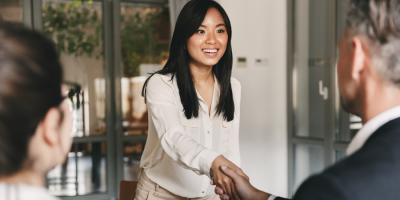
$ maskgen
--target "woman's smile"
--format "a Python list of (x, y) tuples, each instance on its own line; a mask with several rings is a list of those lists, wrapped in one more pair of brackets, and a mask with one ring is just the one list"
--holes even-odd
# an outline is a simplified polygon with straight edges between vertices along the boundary
[(202, 49), (202, 50), (206, 56), (210, 57), (214, 57), (217, 56), (219, 49), (217, 48), (205, 48), (207, 49)]

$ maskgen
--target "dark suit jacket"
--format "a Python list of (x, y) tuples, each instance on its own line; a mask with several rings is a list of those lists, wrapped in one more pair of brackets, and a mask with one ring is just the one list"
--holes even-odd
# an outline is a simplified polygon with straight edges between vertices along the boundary
[[(385, 124), (372, 134), (361, 149), (319, 174), (311, 177), (301, 185), (294, 196), (294, 200), (400, 200), (400, 117)], [(276, 200), (283, 200), (283, 198), (276, 198)]]

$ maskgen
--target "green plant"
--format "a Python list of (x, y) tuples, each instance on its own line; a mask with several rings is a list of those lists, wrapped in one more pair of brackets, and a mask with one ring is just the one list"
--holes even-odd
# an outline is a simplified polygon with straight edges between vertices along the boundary
[[(122, 57), (124, 76), (128, 77), (139, 76), (140, 74), (140, 64), (145, 63), (159, 63), (168, 57), (169, 47), (169, 42), (160, 42), (157, 38), (158, 34), (164, 32), (158, 28), (160, 23), (168, 23), (169, 27), (169, 19), (168, 10), (165, 8), (146, 8), (132, 15), (121, 16), (121, 22), (122, 26), (121, 33)], [(167, 31), (169, 35), (169, 30), (167, 30)]]
[[(81, 56), (84, 54), (91, 56), (96, 48), (100, 46), (100, 42), (102, 37), (101, 30), (102, 25), (99, 19), (97, 11), (95, 9), (91, 9), (83, 5), (88, 5), (92, 4), (92, 1), (88, 1), (84, 3), (80, 0), (76, 0), (68, 4), (52, 5), (44, 5), (42, 13), (43, 17), (44, 33), (48, 38), (52, 39), (55, 44), (57, 49), (60, 53), (63, 52), (69, 55)], [(101, 55), (101, 53), (95, 56), (98, 60)]]

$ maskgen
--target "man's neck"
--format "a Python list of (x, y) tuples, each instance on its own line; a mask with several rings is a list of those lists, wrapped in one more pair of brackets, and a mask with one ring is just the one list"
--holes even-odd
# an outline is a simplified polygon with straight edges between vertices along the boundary
[(396, 87), (392, 86), (387, 87), (389, 86), (386, 85), (385, 87), (381, 86), (376, 88), (370, 92), (366, 94), (365, 102), (363, 103), (364, 107), (362, 112), (361, 117), (363, 120), (363, 124), (364, 124), (376, 116), (385, 111), (400, 105), (400, 89)]
[(0, 182), (4, 182), (12, 184), (24, 184), (36, 186), (44, 187), (44, 176), (46, 176), (42, 173), (37, 172), (30, 170), (22, 170), (12, 175), (3, 177), (0, 177)]

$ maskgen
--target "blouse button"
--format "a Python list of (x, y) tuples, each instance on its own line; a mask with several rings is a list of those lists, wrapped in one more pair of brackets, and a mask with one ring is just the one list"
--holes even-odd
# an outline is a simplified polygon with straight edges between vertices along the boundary
[(210, 132), (211, 131), (208, 131), (208, 135)]

